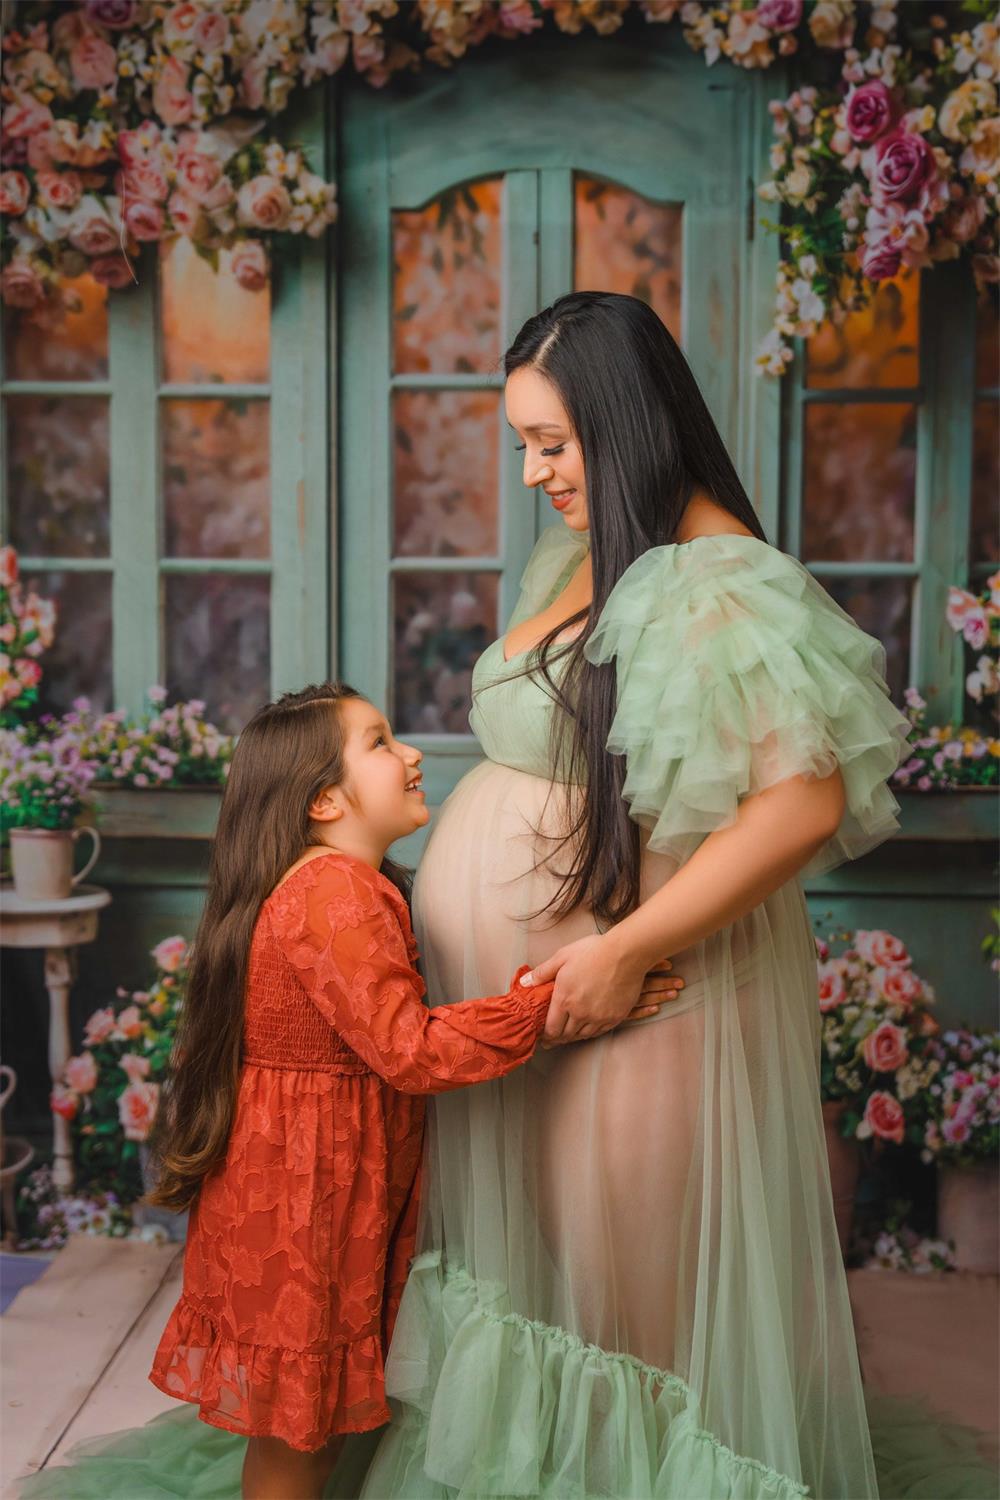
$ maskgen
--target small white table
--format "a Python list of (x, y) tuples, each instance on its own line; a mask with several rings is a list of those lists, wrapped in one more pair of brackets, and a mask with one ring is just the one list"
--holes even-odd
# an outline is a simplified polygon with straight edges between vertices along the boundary
[[(50, 1006), (48, 1061), (53, 1084), (59, 1081), (71, 1051), (69, 1025), (69, 994), (78, 969), (76, 947), (93, 941), (97, 934), (99, 912), (111, 902), (111, 893), (99, 886), (81, 885), (65, 900), (31, 901), (17, 895), (12, 885), (0, 886), (0, 945), (16, 949), (41, 948), (45, 950), (45, 980)], [(55, 1113), (53, 1117), (54, 1164), (53, 1181), (61, 1189), (71, 1189), (75, 1181), (69, 1122)]]

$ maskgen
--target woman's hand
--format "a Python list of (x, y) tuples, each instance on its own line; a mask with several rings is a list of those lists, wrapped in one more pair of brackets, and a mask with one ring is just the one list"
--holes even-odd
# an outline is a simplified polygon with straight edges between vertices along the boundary
[(522, 983), (542, 984), (556, 980), (543, 1038), (543, 1047), (599, 1037), (623, 1023), (638, 1020), (657, 1013), (661, 1004), (676, 998), (685, 982), (669, 973), (671, 960), (662, 960), (653, 972), (623, 961), (601, 935), (594, 934), (562, 947), (522, 979)]

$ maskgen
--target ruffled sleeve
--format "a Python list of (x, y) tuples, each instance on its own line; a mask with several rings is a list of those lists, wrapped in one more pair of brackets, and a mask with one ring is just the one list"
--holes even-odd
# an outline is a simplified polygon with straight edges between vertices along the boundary
[(589, 551), (589, 534), (572, 531), (563, 522), (542, 530), (520, 580), (520, 594), (514, 610), (506, 626), (507, 632), (521, 622), (538, 614), (550, 604)]
[(507, 994), (429, 1009), (423, 1002), (425, 986), (413, 963), (397, 907), (403, 899), (385, 878), (359, 860), (333, 854), (312, 860), (282, 887), (271, 915), (271, 932), (312, 1001), (347, 1044), (378, 1075), (403, 1093), (434, 1094), (503, 1076), (532, 1056), (545, 1022), (553, 985), (521, 986), (519, 980), (527, 965), (518, 970)]
[(650, 829), (649, 847), (684, 861), (709, 832), (733, 823), (740, 799), (796, 775), (823, 777), (840, 767), (846, 791), (846, 807), (840, 826), (801, 872), (813, 876), (866, 853), (897, 830), (899, 805), (886, 782), (905, 753), (909, 722), (887, 696), (885, 647), (861, 629), (796, 559), (753, 537), (726, 534), (648, 550), (620, 577), (584, 650), (592, 664), (616, 663), (618, 700), (607, 749), (627, 757), (624, 795), (636, 820)]

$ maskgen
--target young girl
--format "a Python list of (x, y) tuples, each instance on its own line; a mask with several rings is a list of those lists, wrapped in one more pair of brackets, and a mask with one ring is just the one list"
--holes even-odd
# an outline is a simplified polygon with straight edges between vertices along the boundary
[[(249, 1437), (243, 1468), (243, 1495), (271, 1499), (321, 1495), (345, 1433), (370, 1430), (389, 1420), (382, 1367), (413, 1247), (424, 1105), (421, 1097), (502, 1076), (532, 1056), (544, 1024), (553, 985), (521, 987), (519, 969), (506, 995), (427, 1009), (401, 872), (384, 857), (389, 845), (428, 822), (417, 750), (395, 740), (383, 716), (352, 688), (329, 684), (286, 695), (257, 713), (240, 735), (224, 795), (173, 1073), (153, 1142), (160, 1178), (152, 1202), (190, 1212), (182, 1293), (159, 1342), (149, 1379), (164, 1392), (197, 1405), (202, 1421)], [(635, 1016), (654, 1013), (652, 989)]]

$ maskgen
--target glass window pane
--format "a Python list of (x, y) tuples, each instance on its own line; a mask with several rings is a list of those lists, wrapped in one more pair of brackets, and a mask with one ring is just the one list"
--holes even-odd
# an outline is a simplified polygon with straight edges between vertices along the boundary
[(85, 558), (109, 556), (109, 407), (106, 398), (15, 396), (6, 398), (11, 543), (28, 556)]
[(802, 554), (806, 561), (847, 560), (909, 561), (913, 559), (916, 438), (916, 407), (908, 404), (815, 404), (806, 407), (804, 439)]
[(111, 576), (109, 572), (32, 572), (21, 574), (25, 591), (35, 590), (41, 597), (55, 601), (57, 616), (53, 645), (37, 659), (43, 674), (39, 687), (39, 705), (41, 712), (65, 713), (77, 697), (87, 696), (98, 711), (106, 711), (112, 707), (111, 624)]
[(498, 550), (498, 494), (499, 392), (400, 392), (393, 397), (394, 465), (394, 555), (453, 556), (495, 555)]
[(93, 380), (106, 378), (108, 373), (107, 288), (100, 285), (88, 274), (63, 281), (62, 288), (67, 310), (65, 317), (43, 322), (14, 308), (4, 306), (3, 313), (5, 378), (9, 380)]
[(915, 386), (919, 380), (919, 274), (909, 269), (896, 280), (880, 284), (868, 306), (848, 314), (840, 325), (827, 320), (806, 344), (806, 386), (813, 388), (878, 388)]
[(219, 250), (217, 271), (198, 254), (189, 240), (180, 237), (160, 251), (160, 306), (163, 377), (168, 382), (218, 382), (259, 383), (268, 381), (270, 349), (270, 288), (251, 292), (240, 285), (232, 271), (233, 250)]
[(976, 304), (976, 327), (975, 382), (978, 389), (994, 389), (1000, 385), (1000, 288), (995, 284), (986, 288)]
[(863, 630), (881, 640), (887, 651), (887, 679), (893, 700), (901, 706), (903, 690), (910, 684), (909, 670), (913, 582), (906, 578), (821, 578), (821, 582), (837, 603), (851, 615)]
[(449, 190), (423, 208), (392, 213), (394, 370), (398, 372), (485, 372), (494, 369), (500, 357), (501, 219), (502, 179), (497, 177)]
[(208, 719), (229, 732), (236, 732), (270, 696), (270, 582), (268, 578), (213, 574), (166, 576), (164, 619), (166, 654), (166, 684), (173, 699), (203, 699)]
[(1000, 562), (1000, 541), (998, 537), (998, 499), (1000, 495), (1000, 407), (996, 402), (981, 400), (974, 405), (972, 499), (970, 553), (972, 564)]
[(682, 237), (682, 204), (656, 204), (624, 187), (577, 173), (574, 182), (575, 214), (575, 244), (574, 289), (579, 290), (608, 291), (634, 296), (651, 306), (679, 344), (681, 335)]
[(496, 574), (428, 573), (394, 574), (392, 598), (394, 645), (391, 721), (397, 733), (468, 734), (472, 671), (478, 657), (498, 633), (498, 578)]
[(163, 402), (163, 484), (166, 555), (171, 557), (242, 558), (268, 558), (270, 550), (269, 404), (262, 400), (168, 400)]

